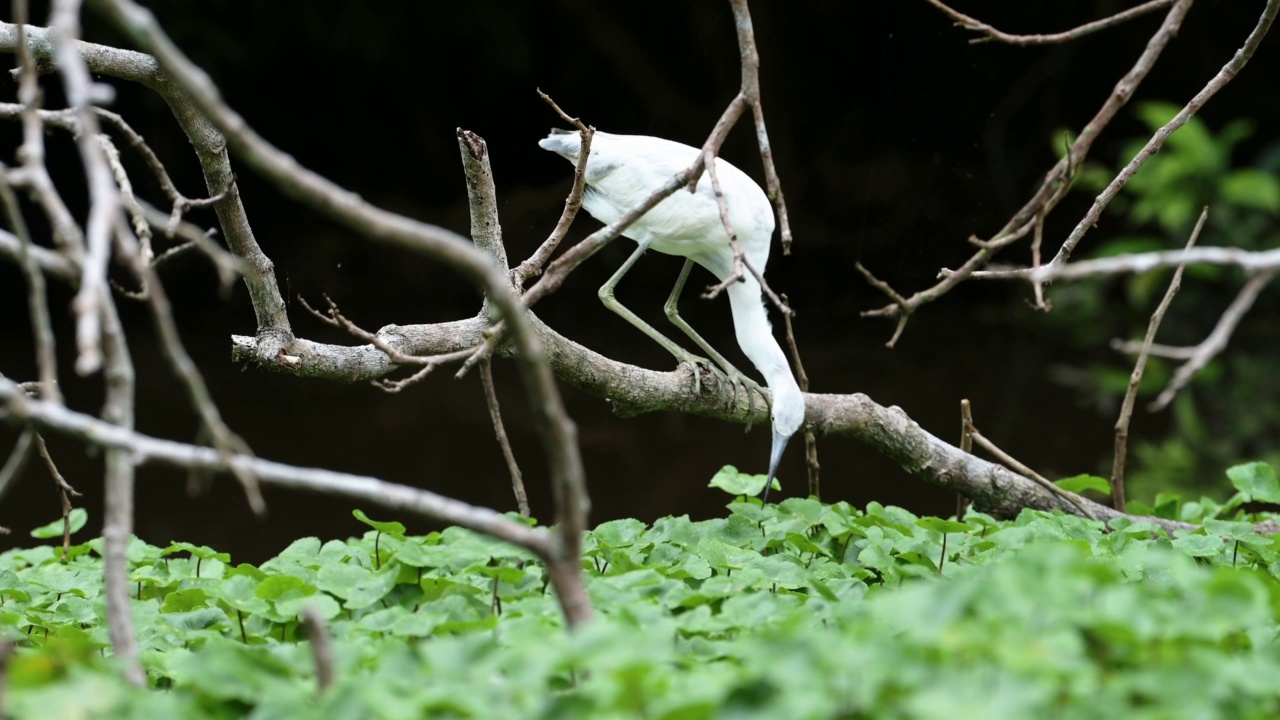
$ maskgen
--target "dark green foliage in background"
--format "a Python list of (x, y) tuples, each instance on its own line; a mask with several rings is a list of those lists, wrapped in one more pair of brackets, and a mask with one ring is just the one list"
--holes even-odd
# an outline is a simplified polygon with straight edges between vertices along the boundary
[[(1215, 132), (1201, 118), (1193, 117), (1143, 166), (1107, 210), (1092, 257), (1181, 248), (1185, 244), (1203, 207), (1209, 207), (1208, 219), (1197, 245), (1260, 250), (1280, 247), (1280, 143), (1272, 142), (1250, 157), (1241, 157), (1240, 144), (1256, 132), (1252, 122), (1243, 118), (1229, 122)], [(1161, 439), (1135, 442), (1129, 456), (1129, 496), (1149, 500), (1159, 492), (1221, 492), (1222, 471), (1245, 456), (1280, 464), (1280, 375), (1273, 371), (1280, 359), (1280, 326), (1273, 321), (1280, 309), (1280, 295), (1273, 284), (1260, 297), (1233, 334), (1229, 347), (1196, 376), (1155, 422), (1167, 426)], [(1140, 339), (1174, 271), (1168, 269), (1143, 274), (1055, 285), (1051, 291), (1053, 310), (1045, 318), (1055, 332), (1069, 333), (1083, 347), (1107, 348), (1113, 338)], [(1207, 337), (1246, 279), (1239, 270), (1191, 265), (1155, 339), (1158, 344), (1192, 347)], [(1132, 356), (1100, 354), (1098, 363), (1086, 368), (1053, 368), (1058, 381), (1077, 387), (1081, 400), (1097, 408), (1101, 415), (1114, 420), (1132, 369)], [(1152, 425), (1143, 407), (1163, 389), (1181, 361), (1152, 357), (1143, 379), (1133, 426), (1140, 431)], [(1147, 135), (1126, 142), (1113, 168), (1087, 162), (1076, 178), (1077, 188), (1094, 197), (1145, 144)], [(1149, 101), (1136, 106), (1135, 115), (1153, 132), (1171, 119), (1181, 106)], [(1109, 454), (1100, 464), (1110, 467)]]

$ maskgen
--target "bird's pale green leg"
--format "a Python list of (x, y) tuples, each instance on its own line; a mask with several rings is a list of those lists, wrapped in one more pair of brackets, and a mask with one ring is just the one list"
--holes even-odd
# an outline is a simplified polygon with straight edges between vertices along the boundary
[(679, 298), (694, 263), (692, 259), (687, 259), (669, 297), (664, 306), (664, 311), (669, 321), (677, 327), (705, 353), (719, 365), (731, 390), (727, 402), (736, 406), (739, 386), (746, 394), (749, 405), (748, 413), (754, 414), (755, 406), (755, 396), (752, 392), (753, 389), (764, 397), (763, 391), (756, 382), (739, 371), (698, 334), (679, 314), (678, 309)]
[(701, 394), (701, 378), (699, 366), (704, 366), (714, 373), (714, 368), (709, 361), (690, 352), (673, 342), (636, 315), (615, 298), (614, 291), (616, 286), (647, 249), (647, 245), (641, 244), (637, 249), (599, 290), (597, 294), (604, 305), (641, 331), (668, 351), (680, 362), (689, 363), (692, 367), (695, 386), (695, 394)]

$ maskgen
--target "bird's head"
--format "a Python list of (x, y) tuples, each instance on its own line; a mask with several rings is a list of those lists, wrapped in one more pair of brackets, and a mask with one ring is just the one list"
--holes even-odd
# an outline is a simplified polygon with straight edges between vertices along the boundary
[(793, 379), (790, 383), (782, 382), (771, 388), (772, 397), (771, 412), (772, 440), (768, 474), (763, 499), (767, 500), (768, 493), (789, 440), (798, 430), (804, 421), (805, 407), (803, 395)]

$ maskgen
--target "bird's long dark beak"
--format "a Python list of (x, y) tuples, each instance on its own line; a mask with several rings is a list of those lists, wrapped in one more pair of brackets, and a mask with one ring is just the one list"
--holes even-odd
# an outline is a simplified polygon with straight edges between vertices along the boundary
[(761, 496), (762, 503), (767, 503), (769, 493), (779, 465), (786, 447), (791, 436), (780, 433), (774, 429), (772, 436), (772, 446), (767, 480)]

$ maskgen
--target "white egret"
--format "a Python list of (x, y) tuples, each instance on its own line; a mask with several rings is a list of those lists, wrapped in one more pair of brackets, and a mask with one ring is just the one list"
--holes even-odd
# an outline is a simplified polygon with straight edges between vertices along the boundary
[[(702, 266), (723, 282), (734, 272), (734, 257), (709, 177), (704, 172), (693, 193), (679, 189), (622, 232), (640, 245), (598, 292), (603, 303), (670, 352), (679, 361), (692, 364), (696, 378), (701, 364), (716, 372), (705, 360), (685, 350), (631, 312), (614, 297), (614, 288), (647, 248), (687, 259), (665, 307), (666, 316), (719, 365), (735, 399), (738, 386), (745, 389), (752, 404), (751, 391), (760, 387), (723, 358), (679, 316), (676, 303), (694, 262)], [(595, 131), (585, 171), (586, 188), (582, 206), (600, 222), (611, 223), (694, 162), (702, 150), (656, 137), (612, 134)], [(763, 376), (771, 394), (772, 445), (764, 497), (765, 501), (787, 442), (804, 421), (804, 400), (784, 353), (772, 334), (759, 283), (749, 271), (727, 288), (737, 340), (742, 351)], [(759, 272), (764, 273), (775, 225), (772, 206), (758, 183), (726, 161), (716, 158), (716, 171), (745, 260)], [(581, 147), (581, 135), (575, 131), (554, 130), (538, 144), (576, 164)]]

